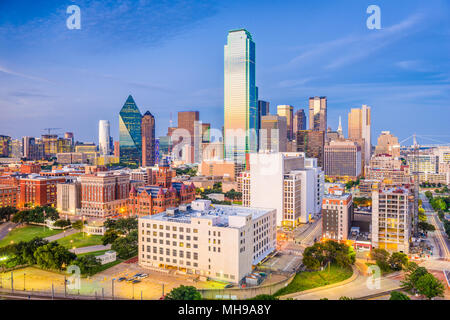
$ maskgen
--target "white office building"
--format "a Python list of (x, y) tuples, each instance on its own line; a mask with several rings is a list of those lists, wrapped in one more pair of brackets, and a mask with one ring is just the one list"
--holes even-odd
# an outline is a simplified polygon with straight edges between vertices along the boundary
[(100, 120), (99, 123), (99, 151), (101, 155), (109, 155), (111, 151), (110, 148), (110, 124), (108, 120)]
[(244, 202), (251, 207), (260, 207), (275, 208), (277, 212), (277, 226), (281, 226), (289, 228), (295, 228), (301, 223), (306, 223), (312, 218), (321, 212), (321, 204), (324, 191), (323, 187), (324, 183), (324, 178), (322, 170), (318, 168), (316, 159), (305, 158), (305, 154), (297, 152), (281, 153), (261, 153), (256, 153), (250, 154), (250, 175), (245, 177), (249, 180), (249, 187), (245, 187), (244, 182), (242, 190), (243, 200), (248, 198), (247, 193), (250, 193), (249, 203)]
[(251, 208), (239, 206), (212, 205), (210, 200), (197, 200), (188, 205), (183, 205), (177, 208), (172, 208), (158, 214), (139, 218), (139, 265), (143, 267), (173, 269), (190, 274), (195, 274), (233, 283), (238, 283), (252, 272), (252, 266), (257, 264), (276, 249), (276, 228), (275, 221), (276, 215), (274, 209)]

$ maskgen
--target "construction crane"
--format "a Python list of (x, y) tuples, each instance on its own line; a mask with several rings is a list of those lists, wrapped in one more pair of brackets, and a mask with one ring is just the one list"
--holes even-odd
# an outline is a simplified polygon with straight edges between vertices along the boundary
[(50, 135), (50, 132), (53, 130), (58, 130), (63, 128), (44, 128), (42, 129), (48, 131), (48, 135)]

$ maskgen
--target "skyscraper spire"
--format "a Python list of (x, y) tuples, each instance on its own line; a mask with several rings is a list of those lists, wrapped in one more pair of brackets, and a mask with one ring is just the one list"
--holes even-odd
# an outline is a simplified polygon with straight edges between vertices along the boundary
[(341, 116), (340, 115), (339, 118), (339, 125), (337, 131), (340, 137), (343, 137), (342, 121)]

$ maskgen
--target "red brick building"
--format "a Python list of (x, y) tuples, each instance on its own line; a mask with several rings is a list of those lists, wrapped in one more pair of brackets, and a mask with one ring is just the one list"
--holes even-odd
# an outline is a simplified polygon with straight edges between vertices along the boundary
[(16, 207), (18, 202), (18, 191), (17, 187), (12, 186), (8, 185), (0, 185), (0, 207), (5, 207), (9, 206)]
[(126, 213), (127, 201), (130, 190), (130, 178), (129, 174), (108, 172), (97, 172), (99, 173), (81, 176), (81, 214), (85, 216), (102, 218), (118, 216)]
[(65, 182), (65, 177), (51, 177), (35, 176), (31, 176), (27, 178), (21, 178), (19, 186), (20, 190), (20, 194), (19, 207), (23, 207), (27, 204), (31, 204), (37, 206), (46, 206), (44, 205), (52, 206), (52, 205), (56, 206), (57, 200), (57, 184), (60, 183)]
[(21, 166), (20, 171), (21, 173), (26, 174), (30, 174), (35, 173), (39, 174), (41, 170), (41, 165), (34, 163), (23, 163)]
[(129, 215), (134, 215), (141, 216), (157, 214), (166, 210), (167, 208), (180, 206), (180, 204), (189, 203), (195, 200), (195, 188), (193, 184), (187, 186), (182, 183), (174, 183), (168, 188), (160, 186), (150, 186), (135, 188), (131, 189), (128, 202), (128, 211)]

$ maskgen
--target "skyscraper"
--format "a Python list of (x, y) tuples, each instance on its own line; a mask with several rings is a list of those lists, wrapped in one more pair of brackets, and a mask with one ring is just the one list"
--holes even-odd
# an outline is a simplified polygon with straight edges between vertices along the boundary
[(287, 139), (289, 140), (293, 140), (293, 106), (289, 105), (278, 105), (277, 108), (277, 113), (279, 116), (286, 117), (287, 125)]
[(255, 83), (255, 44), (252, 39), (251, 34), (245, 29), (233, 30), (228, 33), (227, 43), (224, 48), (224, 147), (226, 160), (234, 161), (241, 164), (245, 163), (246, 154), (257, 151), (257, 134), (258, 125), (257, 102), (258, 98)]
[(111, 151), (110, 148), (110, 124), (108, 120), (100, 120), (99, 123), (99, 151), (101, 155), (109, 155)]
[(317, 159), (317, 165), (323, 168), (325, 137), (325, 131), (302, 130), (297, 132), (296, 142), (297, 146), (297, 152), (304, 152), (307, 158), (313, 158)]
[(378, 142), (375, 150), (375, 154), (377, 155), (384, 154), (388, 154), (394, 157), (400, 157), (400, 145), (398, 139), (398, 138), (393, 135), (388, 131), (383, 131), (379, 137), (378, 138)]
[(155, 119), (153, 115), (148, 111), (143, 115), (141, 124), (142, 140), (142, 166), (146, 167), (147, 166), (153, 166), (155, 163)]
[(266, 115), (261, 118), (261, 128), (259, 131), (260, 136), (258, 141), (260, 141), (259, 148), (260, 151), (285, 152), (287, 151), (287, 130), (286, 117), (282, 116), (274, 115)]
[(309, 97), (309, 130), (320, 131), (327, 132), (327, 97)]
[(371, 108), (364, 104), (361, 109), (357, 108), (352, 108), (350, 113), (348, 115), (348, 138), (356, 142), (359, 139), (364, 139), (364, 162), (366, 163), (370, 162), (372, 145), (371, 144)]
[(295, 138), (297, 132), (301, 130), (306, 130), (306, 117), (304, 109), (300, 109), (295, 112), (293, 120), (293, 137)]
[(258, 100), (258, 115), (259, 119), (258, 124), (258, 129), (262, 128), (261, 127), (261, 120), (262, 116), (265, 116), (270, 114), (270, 103), (266, 101), (260, 100)]
[(181, 155), (183, 160), (188, 163), (193, 163), (198, 162), (199, 158), (200, 147), (201, 141), (201, 124), (199, 121), (199, 111), (183, 111), (178, 113), (178, 129), (184, 129), (182, 130), (174, 130), (174, 146), (179, 145), (178, 149), (180, 149), (182, 153)]
[(139, 165), (141, 161), (142, 144), (141, 135), (141, 114), (132, 96), (129, 95), (119, 114), (119, 129), (120, 151), (120, 161), (129, 164)]

